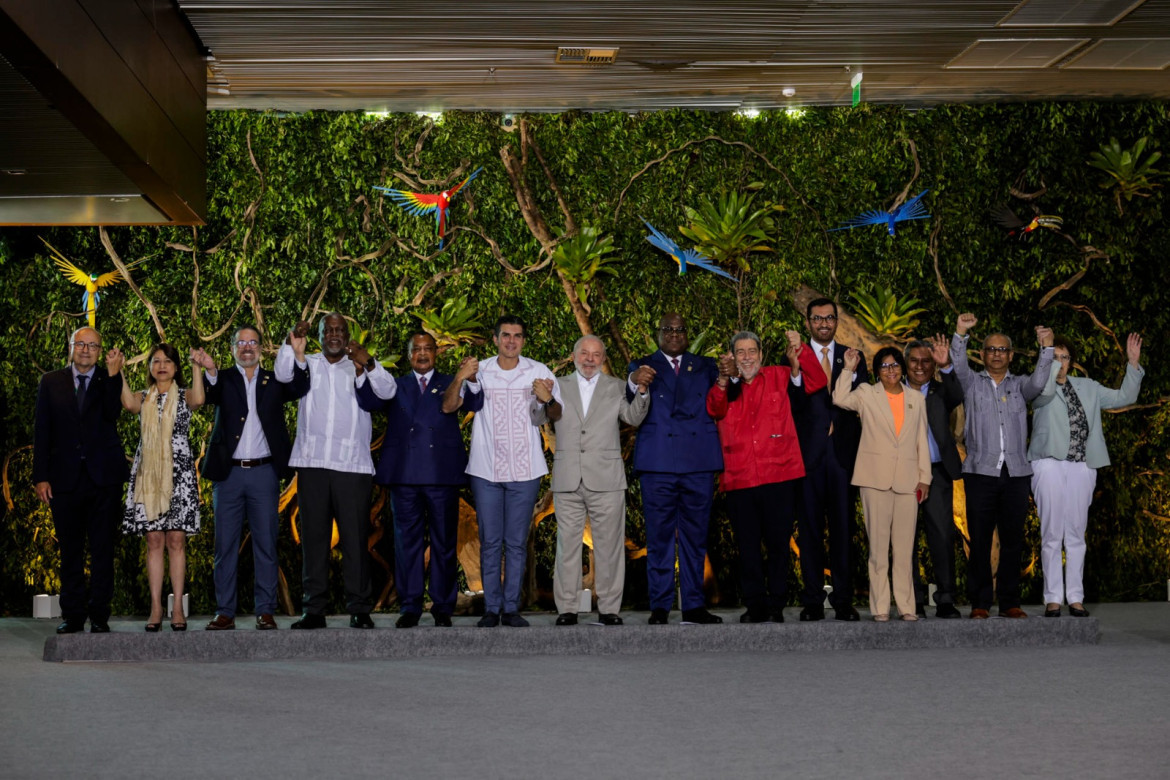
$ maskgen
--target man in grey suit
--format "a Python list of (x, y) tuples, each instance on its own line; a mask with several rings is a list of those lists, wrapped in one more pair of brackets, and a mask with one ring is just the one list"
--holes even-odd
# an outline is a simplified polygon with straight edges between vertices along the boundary
[[(556, 511), (558, 539), (554, 579), (554, 594), (559, 614), (556, 626), (575, 625), (578, 621), (578, 594), (582, 580), (581, 554), (586, 518), (590, 519), (595, 559), (595, 584), (600, 622), (604, 625), (621, 625), (620, 611), (624, 584), (625, 499), (627, 483), (620, 445), (620, 421), (636, 426), (642, 422), (649, 407), (648, 386), (653, 377), (652, 369), (642, 370), (632, 378), (639, 391), (627, 401), (625, 381), (600, 373), (605, 360), (605, 346), (598, 337), (590, 335), (579, 339), (572, 350), (576, 372), (557, 379), (564, 404), (559, 420), (553, 420), (557, 441), (551, 483)], [(531, 411), (534, 424), (549, 422), (545, 404), (552, 396), (552, 380), (536, 380)]]

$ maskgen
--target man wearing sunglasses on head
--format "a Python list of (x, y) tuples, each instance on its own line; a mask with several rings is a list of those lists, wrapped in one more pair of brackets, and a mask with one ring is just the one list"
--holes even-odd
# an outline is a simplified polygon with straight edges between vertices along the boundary
[(275, 614), (278, 576), (277, 551), (279, 480), (293, 476), (288, 466), (291, 443), (284, 416), (284, 405), (307, 394), (311, 381), (304, 365), (305, 331), (294, 331), (282, 346), (296, 358), (291, 382), (278, 382), (273, 372), (260, 366), (261, 338), (258, 329), (246, 325), (237, 329), (230, 344), (236, 368), (219, 373), (212, 358), (200, 350), (194, 359), (205, 371), (206, 403), (216, 405), (215, 423), (201, 471), (203, 477), (213, 482), (215, 529), (214, 579), (217, 607), (215, 616), (207, 625), (206, 630), (230, 630), (235, 628), (238, 557), (245, 521), (251, 534), (255, 573), (255, 613), (257, 630), (276, 630)]
[[(998, 596), (1000, 617), (1027, 618), (1020, 606), (1020, 580), (1024, 523), (1026, 519), (1032, 471), (1027, 458), (1027, 403), (1042, 394), (1054, 356), (1052, 330), (1039, 325), (1035, 329), (1040, 348), (1037, 364), (1030, 377), (1011, 374), (1009, 368), (1014, 353), (1009, 336), (995, 332), (985, 338), (981, 353), (985, 368), (977, 373), (969, 367), (967, 355), (968, 333), (978, 322), (974, 313), (960, 313), (951, 345), (951, 362), (964, 394), (966, 458), (962, 466), (971, 552), (968, 561), (968, 590), (971, 603), (971, 619), (987, 619), (994, 597)], [(1000, 545), (998, 576), (991, 569), (992, 536), (998, 529)]]

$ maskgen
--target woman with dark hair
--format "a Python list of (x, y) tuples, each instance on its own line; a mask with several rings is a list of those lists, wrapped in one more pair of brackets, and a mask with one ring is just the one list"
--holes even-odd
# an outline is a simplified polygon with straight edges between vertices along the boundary
[[(123, 532), (146, 536), (146, 560), (151, 603), (150, 617), (146, 625), (146, 632), (159, 632), (164, 614), (162, 599), (164, 568), (164, 550), (169, 555), (171, 584), (175, 599), (171, 624), (172, 631), (185, 631), (186, 623), (182, 602), (184, 589), (186, 536), (200, 530), (198, 483), (189, 438), (191, 411), (204, 403), (205, 395), (201, 370), (194, 370), (191, 390), (184, 389), (181, 359), (176, 349), (167, 343), (153, 345), (148, 356), (148, 388), (134, 393), (123, 379), (121, 399), (124, 409), (139, 415), (141, 437), (132, 467), (123, 520)], [(124, 362), (123, 353), (113, 348), (107, 358), (110, 376), (118, 375)], [(201, 365), (207, 362), (204, 350), (191, 350), (191, 362)]]
[(844, 355), (845, 366), (833, 390), (834, 405), (859, 413), (862, 429), (852, 483), (860, 488), (869, 546), (870, 610), (875, 622), (889, 621), (891, 547), (893, 556), (892, 579), (894, 600), (903, 621), (917, 621), (912, 576), (913, 554), (918, 504), (927, 497), (932, 474), (927, 437), (925, 400), (917, 393), (905, 393), (902, 381), (907, 369), (902, 352), (894, 347), (884, 347), (873, 359), (873, 373), (880, 380), (876, 385), (862, 384), (851, 390), (851, 377), (863, 356), (852, 348)]
[(1119, 389), (1109, 389), (1090, 379), (1068, 376), (1068, 371), (1075, 359), (1075, 350), (1066, 338), (1054, 338), (1054, 359), (1048, 383), (1034, 402), (1033, 431), (1027, 454), (1033, 470), (1031, 481), (1033, 494), (1040, 518), (1042, 539), (1041, 560), (1044, 578), (1045, 617), (1060, 617), (1062, 602), (1067, 599), (1070, 615), (1086, 618), (1090, 613), (1084, 609), (1083, 570), (1086, 545), (1084, 537), (1098, 469), (1110, 464), (1101, 424), (1101, 410), (1130, 405), (1137, 400), (1144, 371), (1139, 363), (1142, 343), (1141, 335), (1130, 333), (1127, 343), (1127, 364), (1125, 376)]

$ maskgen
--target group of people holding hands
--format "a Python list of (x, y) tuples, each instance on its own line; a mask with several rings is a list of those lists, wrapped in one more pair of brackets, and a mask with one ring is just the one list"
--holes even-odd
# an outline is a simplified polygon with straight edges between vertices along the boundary
[[(658, 351), (633, 361), (620, 378), (606, 373), (606, 348), (598, 336), (583, 336), (573, 347), (574, 372), (562, 377), (522, 354), (529, 333), (521, 318), (505, 314), (494, 325), (492, 358), (464, 358), (453, 375), (436, 371), (437, 342), (429, 333), (411, 333), (406, 349), (411, 371), (395, 378), (351, 337), (345, 316), (331, 312), (317, 324), (321, 352), (305, 354), (309, 323), (299, 322), (280, 345), (271, 371), (260, 366), (261, 333), (243, 326), (232, 337), (233, 368), (221, 370), (203, 349), (191, 349), (192, 382), (184, 387), (183, 360), (172, 345), (158, 343), (147, 353), (148, 387), (135, 391), (122, 376), (126, 358), (114, 348), (100, 367), (101, 335), (90, 327), (71, 335), (68, 367), (43, 375), (37, 394), (33, 479), (39, 499), (50, 505), (61, 550), (61, 633), (108, 631), (116, 529), (144, 536), (151, 607), (146, 632), (162, 628), (165, 556), (175, 597), (171, 630), (187, 628), (182, 608), (186, 537), (199, 531), (199, 489), (188, 429), (194, 408), (215, 405), (215, 423), (199, 470), (213, 484), (216, 612), (206, 630), (235, 629), (238, 556), (245, 527), (250, 532), (255, 566), (255, 628), (275, 630), (280, 481), (296, 475), (303, 566), (303, 613), (292, 629), (325, 628), (334, 520), (351, 628), (374, 628), (368, 527), (373, 483), (389, 487), (401, 629), (418, 626), (428, 594), (433, 625), (450, 628), (456, 604), (459, 489), (469, 484), (478, 518), (485, 610), (477, 625), (523, 627), (521, 592), (534, 505), (548, 468), (540, 427), (549, 424), (556, 433), (550, 486), (558, 529), (554, 587), (558, 627), (577, 624), (584, 535), (592, 537), (598, 623), (619, 626), (625, 576), (627, 471), (621, 445), (622, 424), (637, 427), (632, 466), (639, 483), (645, 523), (649, 624), (667, 624), (677, 596), (683, 624), (720, 623), (704, 604), (703, 581), (710, 516), (715, 491), (724, 491), (738, 549), (744, 623), (782, 622), (788, 599), (789, 546), (795, 531), (803, 576), (800, 621), (824, 620), (826, 590), (836, 620), (856, 621), (850, 563), (854, 505), (859, 491), (869, 545), (869, 612), (877, 622), (891, 620), (891, 597), (902, 621), (924, 616), (927, 594), (914, 553), (917, 529), (924, 528), (935, 575), (937, 617), (956, 619), (954, 481), (964, 479), (970, 551), (967, 576), (971, 618), (987, 618), (996, 599), (1002, 617), (1021, 618), (1020, 569), (1029, 494), (1040, 512), (1046, 616), (1086, 615), (1082, 582), (1087, 518), (1098, 468), (1109, 464), (1100, 411), (1134, 403), (1142, 380), (1140, 335), (1128, 336), (1126, 376), (1118, 390), (1068, 373), (1076, 350), (1046, 327), (1035, 328), (1040, 352), (1030, 375), (1011, 374), (1012, 342), (1001, 332), (983, 338), (980, 370), (967, 361), (973, 314), (959, 315), (954, 335), (881, 348), (868, 367), (862, 353), (836, 342), (838, 306), (823, 297), (806, 306), (807, 338), (788, 330), (781, 361), (766, 366), (759, 336), (741, 330), (718, 359), (688, 353), (688, 325), (678, 313), (665, 314), (657, 330)], [(130, 470), (114, 423), (123, 409), (139, 416), (140, 442)], [(965, 405), (966, 458), (961, 460), (949, 420), (957, 405)], [(377, 465), (371, 456), (372, 412), (386, 415), (386, 432)], [(284, 425), (284, 405), (298, 402), (296, 439)], [(458, 417), (475, 411), (468, 450)], [(992, 538), (999, 531), (999, 575), (991, 571)], [(85, 574), (86, 542), (92, 563), (88, 595)], [(1027, 403), (1035, 408), (1029, 442)]]

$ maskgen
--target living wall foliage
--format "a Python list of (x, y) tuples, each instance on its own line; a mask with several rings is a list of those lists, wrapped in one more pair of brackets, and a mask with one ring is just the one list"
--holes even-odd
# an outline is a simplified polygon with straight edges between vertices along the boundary
[[(56, 552), (49, 513), (37, 505), (30, 482), (33, 401), (40, 372), (62, 366), (67, 334), (79, 324), (80, 292), (53, 268), (39, 235), (86, 270), (112, 270), (111, 249), (124, 261), (146, 258), (134, 273), (141, 299), (123, 283), (107, 291), (96, 314), (107, 345), (137, 356), (164, 336), (181, 348), (205, 345), (222, 365), (231, 364), (227, 340), (235, 325), (259, 320), (269, 349), (295, 321), (335, 309), (354, 317), (373, 353), (384, 360), (402, 353), (406, 334), (451, 299), (466, 298), (461, 317), (489, 323), (502, 312), (517, 312), (531, 324), (526, 354), (564, 368), (573, 343), (586, 325), (606, 339), (614, 368), (621, 372), (624, 346), (637, 356), (651, 349), (653, 329), (664, 310), (678, 310), (715, 345), (734, 332), (740, 303), (745, 323), (774, 346), (787, 328), (803, 328), (791, 294), (805, 284), (852, 306), (855, 294), (891, 289), (925, 307), (917, 333), (950, 332), (958, 309), (980, 315), (979, 335), (1002, 329), (1030, 353), (1038, 322), (1074, 337), (1087, 373), (1112, 385), (1122, 377), (1124, 334), (1133, 329), (1146, 334), (1144, 406), (1105, 419), (1114, 466), (1101, 472), (1092, 511), (1086, 572), (1089, 600), (1159, 598), (1170, 571), (1170, 491), (1165, 475), (1170, 446), (1166, 339), (1170, 318), (1164, 286), (1170, 237), (1164, 217), (1165, 190), (1128, 204), (1122, 216), (1088, 159), (1113, 136), (1126, 146), (1147, 135), (1153, 151), (1170, 143), (1164, 103), (1075, 103), (942, 108), (915, 112), (864, 107), (754, 117), (688, 112), (537, 115), (524, 122), (537, 147), (527, 147), (489, 114), (448, 114), (437, 124), (413, 115), (218, 113), (209, 114), (209, 219), (205, 228), (110, 228), (106, 248), (98, 229), (10, 229), (0, 232), (0, 351), (7, 510), (0, 535), (0, 613), (27, 614), (32, 593), (56, 589)], [(674, 262), (645, 242), (642, 216), (685, 246), (686, 210), (726, 192), (755, 193), (754, 206), (770, 208), (769, 253), (754, 252), (740, 288), (699, 268), (678, 277)], [(566, 286), (522, 211), (500, 155), (505, 146), (527, 163), (521, 176), (535, 207), (553, 230), (567, 228), (566, 215), (613, 237), (618, 262), (589, 285), (584, 320), (571, 309)], [(376, 193), (375, 185), (439, 191), (481, 165), (486, 169), (452, 203), (445, 250), (440, 253), (433, 218), (411, 216)], [(900, 192), (928, 189), (929, 220), (900, 223), (895, 238), (878, 226), (828, 234), (826, 230), (867, 209), (888, 208)], [(205, 485), (204, 532), (191, 541), (188, 562), (193, 612), (209, 612), (213, 606), (210, 491)], [(124, 539), (119, 549), (117, 612), (143, 612), (147, 601), (140, 540)], [(1064, 218), (1064, 237), (1043, 230), (1025, 242), (1009, 236), (987, 216), (997, 202), (1029, 215), (1031, 204)], [(736, 581), (730, 534), (719, 502), (711, 552), (723, 601), (735, 601)], [(281, 563), (295, 595), (299, 593), (299, 552), (284, 533)], [(1038, 534), (1031, 529), (1026, 595), (1039, 597)], [(464, 354), (488, 355), (481, 341), (458, 343), (439, 358), (449, 371)], [(543, 527), (535, 545), (543, 572), (549, 569), (553, 545)], [(630, 538), (643, 542), (636, 487), (631, 493)], [(207, 440), (212, 413), (197, 412), (196, 446)], [(128, 453), (137, 439), (134, 419), (122, 421)], [(250, 605), (250, 572), (242, 571), (242, 609)], [(146, 381), (140, 362), (127, 371), (135, 387)], [(1032, 357), (1018, 353), (1015, 371), (1027, 370)], [(157, 310), (157, 327), (143, 300)]]

